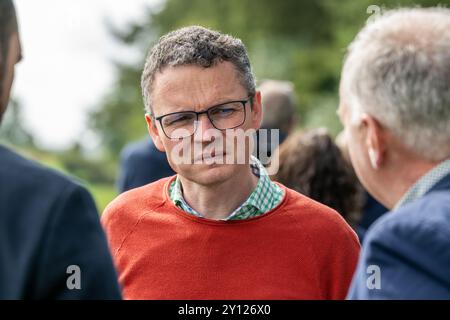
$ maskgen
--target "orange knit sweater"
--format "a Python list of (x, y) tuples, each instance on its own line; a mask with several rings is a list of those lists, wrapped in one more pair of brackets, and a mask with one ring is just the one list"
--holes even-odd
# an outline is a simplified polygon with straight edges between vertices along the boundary
[(337, 212), (281, 185), (286, 192), (283, 201), (269, 213), (248, 220), (216, 221), (199, 218), (184, 212), (172, 203), (168, 194), (169, 183), (176, 177), (163, 179), (121, 195), (108, 206), (102, 218), (119, 275), (124, 297), (128, 299), (344, 299), (354, 271), (359, 253), (359, 243), (355, 234)]

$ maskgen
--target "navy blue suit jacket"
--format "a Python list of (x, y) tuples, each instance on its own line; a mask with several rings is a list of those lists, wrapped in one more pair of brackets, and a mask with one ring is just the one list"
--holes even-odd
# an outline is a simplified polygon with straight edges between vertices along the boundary
[(171, 176), (175, 174), (169, 165), (165, 153), (159, 151), (149, 137), (145, 139), (128, 145), (122, 150), (119, 177), (117, 184), (117, 188), (120, 193), (127, 191), (134, 188), (140, 187), (165, 177)]
[[(82, 187), (59, 174), (43, 167), (16, 154), (0, 145), (0, 299), (120, 299), (120, 293), (116, 274), (107, 244), (106, 238), (100, 223), (96, 207), (89, 193)], [(79, 269), (75, 271), (72, 266)]]
[[(381, 217), (369, 230), (366, 236), (360, 261), (348, 295), (348, 299), (450, 299), (450, 174), (436, 185), (423, 197)], [(380, 282), (378, 288), (374, 286), (376, 279), (372, 277), (376, 272), (372, 266), (379, 267)]]

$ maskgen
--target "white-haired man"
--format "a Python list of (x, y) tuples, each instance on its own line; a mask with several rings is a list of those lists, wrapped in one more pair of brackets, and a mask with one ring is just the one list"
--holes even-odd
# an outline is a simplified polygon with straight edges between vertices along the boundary
[(450, 37), (450, 10), (442, 8), (418, 9), (391, 10), (365, 27), (350, 46), (343, 69), (340, 89), (341, 101), (338, 112), (345, 127), (351, 160), (362, 183), (375, 198), (392, 210), (372, 226), (365, 239), (358, 267), (348, 297), (352, 299), (417, 299), (450, 298)]

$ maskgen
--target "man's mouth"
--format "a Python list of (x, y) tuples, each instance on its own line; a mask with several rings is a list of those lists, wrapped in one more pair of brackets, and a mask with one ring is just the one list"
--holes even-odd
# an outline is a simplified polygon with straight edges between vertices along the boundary
[(212, 162), (216, 161), (221, 160), (223, 163), (226, 156), (226, 152), (218, 153), (216, 156), (216, 152), (210, 152), (212, 153), (207, 153), (203, 154), (195, 159), (195, 163), (202, 163), (206, 161), (208, 162)]

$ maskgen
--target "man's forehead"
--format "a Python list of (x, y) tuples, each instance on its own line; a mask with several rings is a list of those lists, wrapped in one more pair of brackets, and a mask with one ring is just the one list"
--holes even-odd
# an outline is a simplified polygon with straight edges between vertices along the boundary
[(337, 112), (341, 115), (344, 115), (346, 111), (347, 98), (348, 98), (345, 92), (346, 92), (342, 78), (341, 76), (341, 81), (339, 85), (338, 92), (339, 90), (339, 104)]
[(341, 121), (343, 124), (346, 116), (347, 111), (347, 107), (344, 101), (341, 96), (338, 107), (336, 111), (336, 113)]
[(153, 84), (152, 97), (153, 103), (160, 101), (170, 102), (173, 105), (184, 104), (191, 99), (198, 99), (206, 101), (213, 100), (217, 101), (230, 99), (243, 98), (235, 96), (245, 94), (246, 90), (239, 80), (236, 70), (232, 64), (228, 65), (222, 63), (212, 67), (206, 68), (195, 65), (190, 65), (171, 67), (166, 68), (156, 74)]
[(174, 66), (167, 66), (158, 71), (155, 75), (154, 82), (164, 82), (172, 84), (175, 84), (186, 80), (190, 82), (200, 79), (216, 80), (220, 79), (222, 82), (226, 77), (233, 81), (237, 80), (238, 76), (238, 72), (232, 63), (227, 61), (223, 61), (208, 67), (204, 67), (196, 64), (190, 64)]

